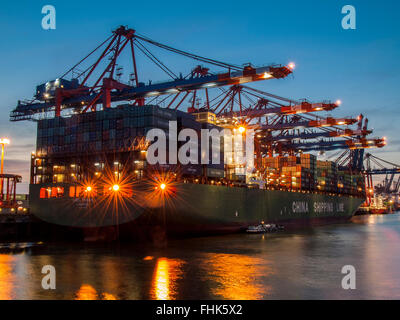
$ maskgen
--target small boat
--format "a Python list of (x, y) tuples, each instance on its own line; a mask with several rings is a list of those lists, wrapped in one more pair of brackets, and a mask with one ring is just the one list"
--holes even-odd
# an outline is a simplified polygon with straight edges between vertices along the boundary
[(265, 233), (266, 231), (266, 230), (263, 226), (263, 225), (259, 224), (261, 225), (255, 226), (249, 226), (247, 230), (245, 231), (248, 233)]
[(249, 226), (247, 230), (245, 231), (248, 233), (259, 233), (276, 232), (284, 229), (284, 227), (280, 225), (272, 224), (263, 224), (262, 222), (262, 224), (255, 226)]

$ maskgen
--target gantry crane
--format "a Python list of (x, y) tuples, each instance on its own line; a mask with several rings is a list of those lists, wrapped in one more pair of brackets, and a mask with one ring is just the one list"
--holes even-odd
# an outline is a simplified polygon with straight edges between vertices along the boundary
[[(366, 139), (367, 135), (373, 132), (367, 128), (367, 118), (363, 127), (363, 114), (356, 119), (350, 118), (343, 118), (323, 117), (312, 114), (321, 111), (330, 111), (340, 106), (340, 100), (333, 103), (328, 101), (313, 103), (306, 100), (298, 101), (282, 97), (243, 85), (234, 85), (227, 90), (221, 89), (222, 93), (217, 97), (203, 105), (199, 110), (207, 110), (216, 113), (218, 125), (225, 127), (235, 127), (241, 125), (248, 126), (256, 129), (257, 133), (256, 138), (261, 150), (265, 149), (269, 150), (268, 154), (270, 155), (277, 150), (291, 153), (299, 151), (311, 151), (315, 150), (326, 151), (340, 149), (350, 150), (356, 159), (363, 153), (364, 148), (381, 147), (387, 143), (382, 139)], [(341, 128), (345, 126), (349, 126), (358, 122), (357, 129)], [(326, 137), (330, 140), (319, 140), (309, 143), (301, 140), (321, 139)], [(192, 112), (196, 112), (197, 108), (188, 108)], [(334, 140), (341, 137), (345, 140)]]
[[(373, 194), (373, 181), (372, 176), (375, 175), (388, 175), (388, 174), (392, 175), (391, 181), (388, 189), (390, 189), (390, 185), (391, 185), (395, 175), (400, 173), (400, 165), (396, 164), (380, 158), (369, 153), (365, 154), (365, 169), (362, 171), (365, 177), (367, 190), (369, 190), (367, 201), (368, 204), (371, 203), (371, 198)], [(396, 185), (397, 191), (398, 191), (399, 184), (400, 178)], [(374, 169), (372, 166), (372, 162), (376, 166)], [(393, 168), (386, 168), (387, 165), (391, 166)]]
[[(365, 137), (373, 131), (361, 127), (362, 119), (323, 117), (312, 114), (321, 111), (332, 111), (340, 105), (340, 101), (333, 102), (327, 101), (313, 103), (306, 100), (296, 101), (249, 87), (243, 84), (263, 80), (284, 78), (293, 72), (294, 65), (272, 65), (255, 68), (250, 64), (240, 66), (200, 56), (165, 45), (138, 34), (135, 30), (122, 26), (117, 29), (104, 41), (76, 64), (55, 80), (37, 86), (34, 99), (27, 101), (20, 101), (9, 117), (11, 121), (34, 120), (43, 115), (59, 117), (64, 113), (84, 113), (109, 108), (115, 103), (128, 100), (134, 108), (154, 103), (176, 110), (190, 103), (189, 112), (195, 112), (202, 108), (216, 114), (218, 124), (222, 126), (226, 123), (235, 125), (244, 124), (255, 127), (261, 152), (265, 149), (271, 154), (275, 144), (282, 150), (300, 151), (344, 149), (351, 150), (358, 164), (363, 149), (371, 147), (382, 147), (386, 142), (382, 139), (369, 139)], [(220, 70), (213, 71), (202, 65), (195, 65), (185, 76), (180, 72), (174, 71), (153, 53), (153, 49), (170, 52)], [(166, 74), (171, 80), (157, 83), (145, 82), (139, 72), (136, 57), (139, 51)], [(124, 52), (128, 52), (131, 63), (131, 71), (128, 82), (121, 81), (122, 69), (119, 63)], [(358, 122), (358, 129), (341, 128)], [(220, 94), (209, 94), (211, 89), (220, 90)], [(305, 140), (326, 138), (331, 139), (311, 142)], [(198, 98), (203, 94), (203, 102)], [(345, 139), (334, 140), (340, 137)]]
[[(341, 149), (349, 150), (355, 158), (364, 153), (356, 150), (363, 150), (367, 148), (382, 147), (386, 144), (385, 138), (366, 139), (367, 136), (373, 132), (367, 128), (368, 119), (362, 127), (363, 119), (363, 115), (360, 115), (357, 119), (349, 118), (336, 119), (330, 116), (325, 118), (312, 114), (296, 114), (288, 117), (279, 115), (274, 117), (262, 126), (264, 133), (261, 137), (262, 143), (266, 145), (271, 155), (271, 150), (276, 149), (280, 152), (285, 151), (289, 152), (326, 151)], [(352, 129), (348, 128), (342, 129), (341, 126), (348, 126), (358, 122), (357, 129)], [(340, 137), (345, 138), (341, 140), (335, 140)], [(307, 140), (316, 140), (309, 143)]]
[(329, 150), (342, 149), (344, 148), (352, 150), (379, 147), (377, 148), (383, 147), (386, 143), (383, 138), (379, 138), (375, 139), (357, 139), (349, 140), (351, 139), (345, 140), (322, 140), (315, 142), (301, 142), (292, 144), (293, 148), (299, 149), (303, 151), (322, 150)]
[[(250, 65), (242, 67), (203, 57), (165, 45), (138, 34), (135, 30), (122, 26), (112, 32), (112, 35), (56, 80), (48, 82), (37, 87), (35, 98), (30, 101), (19, 101), (17, 107), (11, 112), (10, 121), (34, 119), (36, 115), (51, 112), (58, 118), (63, 110), (73, 110), (79, 112), (95, 111), (98, 107), (109, 108), (113, 102), (129, 101), (138, 106), (144, 105), (146, 99), (157, 97), (161, 95), (173, 96), (173, 101), (177, 100), (180, 95), (184, 96), (180, 103), (190, 94), (196, 95), (197, 90), (205, 90), (208, 98), (208, 89), (218, 87), (270, 79), (277, 79), (284, 78), (292, 72), (292, 65), (285, 66), (273, 65), (256, 68)], [(220, 72), (212, 72), (207, 68), (200, 66), (195, 67), (187, 76), (179, 75), (171, 69), (152, 53), (148, 47), (150, 46), (183, 56), (222, 69)], [(140, 51), (172, 79), (161, 83), (145, 83), (140, 81), (136, 59), (136, 51)], [(120, 79), (121, 73), (118, 64), (119, 58), (126, 47), (130, 52), (130, 58), (132, 62), (132, 72), (130, 76), (131, 83), (123, 83)], [(104, 48), (99, 57), (86, 68), (85, 64), (102, 48)], [(74, 75), (71, 80), (64, 79), (70, 74)], [(81, 73), (78, 68), (85, 68)]]

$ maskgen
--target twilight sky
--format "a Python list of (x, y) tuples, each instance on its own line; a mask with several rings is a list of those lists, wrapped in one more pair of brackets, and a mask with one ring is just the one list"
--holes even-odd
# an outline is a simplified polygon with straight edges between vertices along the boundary
[[(16, 105), (18, 99), (27, 99), (33, 96), (36, 85), (57, 78), (105, 39), (118, 25), (126, 25), (155, 40), (196, 54), (239, 65), (249, 62), (256, 66), (272, 63), (286, 64), (293, 60), (296, 64), (295, 74), (283, 80), (266, 81), (253, 86), (272, 93), (296, 99), (307, 98), (315, 102), (326, 99), (342, 99), (342, 106), (332, 113), (336, 116), (355, 116), (362, 113), (369, 118), (370, 128), (374, 128), (373, 136), (387, 136), (388, 146), (380, 150), (371, 150), (374, 154), (400, 164), (400, 140), (397, 128), (400, 118), (399, 108), (400, 98), (400, 38), (399, 1), (343, 1), (339, 0), (301, 1), (194, 1), (117, 1), (52, 1), (36, 1), (3, 1), (0, 10), (1, 59), (0, 94), (0, 137), (9, 137), (12, 143), (6, 150), (5, 172), (23, 174), (24, 183), (19, 188), (18, 192), (26, 192), (29, 174), (29, 154), (35, 149), (36, 125), (31, 122), (9, 122), (9, 113)], [(357, 15), (357, 30), (344, 30), (341, 26), (341, 8), (347, 4), (354, 5)], [(46, 3), (56, 7), (56, 30), (43, 30), (41, 26), (41, 9)], [(174, 70), (185, 74), (189, 72), (187, 63), (176, 60), (169, 60)], [(139, 73), (144, 74), (143, 79), (165, 80), (166, 76), (152, 78), (153, 71), (139, 64)]]

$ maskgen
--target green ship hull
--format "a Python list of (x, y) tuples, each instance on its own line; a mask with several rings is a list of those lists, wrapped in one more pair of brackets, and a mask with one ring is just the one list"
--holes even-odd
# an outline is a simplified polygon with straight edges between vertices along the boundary
[[(40, 199), (40, 189), (44, 187), (51, 187), (51, 184), (41, 185), (36, 184), (30, 186), (30, 209), (32, 214), (48, 223), (70, 227), (89, 229), (93, 228), (97, 229), (115, 226), (120, 226), (122, 230), (126, 229), (128, 233), (141, 232), (146, 229), (152, 229), (160, 227), (169, 233), (180, 234), (195, 234), (229, 232), (239, 231), (261, 222), (281, 224), (288, 228), (321, 224), (342, 221), (350, 219), (363, 202), (363, 198), (345, 195), (314, 193), (301, 191), (297, 192), (208, 185), (204, 184), (182, 184), (174, 185), (174, 191), (171, 195), (163, 197), (152, 196), (147, 185), (139, 185), (135, 187), (137, 191), (129, 198), (98, 199), (78, 198), (69, 198), (67, 191), (64, 197), (44, 199)], [(64, 189), (68, 190), (69, 185), (63, 184)]]

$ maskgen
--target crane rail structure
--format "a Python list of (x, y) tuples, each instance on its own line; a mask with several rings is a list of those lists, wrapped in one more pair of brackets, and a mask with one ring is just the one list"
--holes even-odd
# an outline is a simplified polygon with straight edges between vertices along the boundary
[[(222, 127), (248, 126), (256, 129), (257, 150), (270, 156), (275, 153), (297, 153), (311, 151), (326, 151), (344, 149), (346, 155), (341, 156), (340, 161), (348, 161), (350, 167), (361, 169), (364, 149), (374, 147), (383, 147), (386, 143), (384, 138), (371, 139), (366, 137), (373, 132), (367, 128), (368, 121), (361, 115), (356, 119), (351, 117), (335, 118), (329, 115), (324, 117), (314, 114), (318, 112), (329, 112), (339, 107), (342, 102), (320, 101), (315, 103), (307, 100), (293, 100), (247, 86), (248, 83), (271, 79), (283, 79), (293, 72), (294, 64), (281, 65), (273, 64), (257, 67), (248, 64), (241, 66), (208, 58), (171, 47), (139, 34), (134, 30), (121, 25), (104, 41), (77, 63), (56, 79), (37, 86), (34, 98), (28, 101), (18, 101), (17, 107), (11, 110), (10, 121), (37, 120), (44, 116), (55, 117), (79, 113), (93, 112), (110, 108), (116, 103), (127, 101), (133, 108), (155, 103), (169, 109), (179, 109), (189, 105), (188, 112), (195, 113), (203, 110), (215, 114), (216, 124)], [(139, 52), (154, 65), (171, 79), (156, 83), (149, 80), (145, 84), (143, 75), (139, 73), (140, 66), (136, 57)], [(175, 54), (196, 63), (185, 76), (167, 65), (155, 54), (154, 50), (167, 54)], [(121, 81), (123, 61), (129, 61), (130, 67), (129, 82)], [(358, 127), (353, 129), (348, 127), (357, 123)]]
[[(272, 65), (255, 68), (249, 64), (243, 67), (203, 57), (165, 45), (138, 34), (132, 29), (122, 26), (112, 32), (112, 36), (108, 38), (60, 77), (53, 81), (48, 82), (37, 87), (35, 98), (30, 101), (19, 101), (17, 107), (11, 112), (10, 121), (30, 120), (40, 113), (53, 112), (56, 117), (60, 116), (62, 110), (73, 109), (77, 112), (95, 111), (98, 106), (102, 105), (103, 109), (110, 108), (112, 102), (133, 101), (135, 106), (143, 106), (148, 98), (163, 95), (174, 95), (175, 99), (182, 93), (185, 97), (190, 93), (194, 94), (199, 89), (206, 89), (276, 78), (277, 79), (284, 78), (292, 73), (292, 66)], [(211, 73), (209, 69), (198, 65), (185, 77), (174, 72), (150, 51), (149, 45), (216, 67), (222, 68), (224, 71)], [(150, 83), (146, 84), (140, 81), (136, 59), (136, 51), (140, 51), (172, 79), (161, 83)], [(132, 71), (129, 84), (121, 82), (118, 78), (121, 74), (117, 62), (123, 51), (128, 48), (132, 64)], [(69, 81), (64, 78), (69, 74), (73, 74), (96, 52), (105, 47), (96, 61)], [(99, 66), (105, 63), (105, 69)], [(88, 82), (93, 79), (92, 84)], [(83, 78), (80, 83), (79, 78)]]

